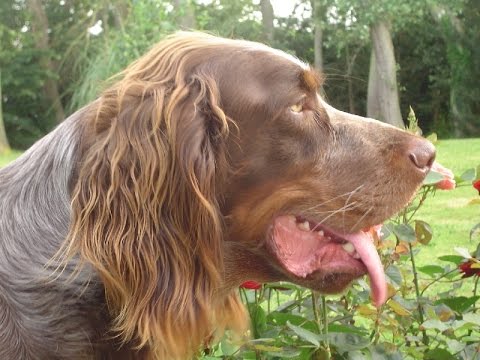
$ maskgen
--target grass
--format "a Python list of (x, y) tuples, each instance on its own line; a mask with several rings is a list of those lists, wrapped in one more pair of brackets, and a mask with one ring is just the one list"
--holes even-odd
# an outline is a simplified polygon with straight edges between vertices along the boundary
[[(427, 246), (423, 247), (421, 253), (416, 257), (419, 265), (434, 264), (438, 262), (437, 257), (446, 254), (456, 254), (453, 247), (463, 247), (474, 250), (479, 243), (470, 241), (470, 231), (474, 225), (480, 223), (480, 204), (468, 205), (472, 199), (479, 199), (479, 194), (469, 183), (452, 191), (437, 191), (434, 197), (429, 198), (422, 209), (418, 213), (416, 218), (428, 222), (432, 227), (434, 236), (432, 240)], [(437, 150), (437, 161), (453, 171), (459, 177), (466, 169), (477, 167), (480, 163), (480, 139), (463, 139), (461, 140), (448, 140), (440, 141), (436, 144)]]
[(0, 155), (0, 167), (2, 167), (6, 165), (10, 162), (12, 161), (22, 154), (22, 152), (14, 150), (12, 150), (5, 153), (1, 154)]
[[(454, 254), (453, 247), (465, 247), (473, 251), (477, 245), (469, 239), (469, 232), (475, 224), (480, 223), (480, 204), (468, 205), (472, 199), (479, 199), (478, 192), (469, 184), (450, 191), (437, 191), (434, 197), (429, 198), (416, 217), (429, 223), (432, 227), (434, 236), (430, 244), (422, 248), (421, 252), (417, 257), (417, 261), (421, 265), (438, 263), (437, 257), (446, 254)], [(461, 175), (465, 170), (480, 165), (480, 139), (462, 139), (460, 140), (445, 140), (437, 142), (437, 160), (445, 166), (453, 170), (456, 175)], [(0, 156), (0, 168), (20, 155), (20, 151), (13, 151)]]

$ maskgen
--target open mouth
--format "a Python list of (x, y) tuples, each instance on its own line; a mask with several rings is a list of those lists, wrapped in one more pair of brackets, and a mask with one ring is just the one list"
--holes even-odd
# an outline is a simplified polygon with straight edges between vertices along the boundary
[(277, 217), (274, 221), (272, 249), (283, 267), (289, 272), (300, 279), (307, 279), (318, 274), (324, 276), (333, 275), (333, 279), (336, 275), (349, 279), (347, 283), (365, 274), (369, 274), (373, 302), (376, 306), (380, 306), (386, 301), (387, 289), (384, 271), (378, 254), (374, 245), (372, 235), (367, 231), (361, 231), (354, 233), (344, 234), (299, 216), (286, 215)]

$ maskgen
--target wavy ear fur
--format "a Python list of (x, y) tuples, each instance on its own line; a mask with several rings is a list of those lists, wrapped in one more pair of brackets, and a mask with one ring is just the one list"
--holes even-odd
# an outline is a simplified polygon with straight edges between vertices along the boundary
[(214, 315), (237, 311), (241, 308), (236, 296), (215, 300), (214, 292), (218, 289), (223, 273), (223, 223), (216, 197), (216, 185), (226, 167), (224, 141), (228, 133), (228, 121), (217, 102), (218, 96), (214, 81), (205, 75), (185, 75), (178, 69), (174, 79), (144, 80), (139, 71), (148, 64), (137, 62), (127, 70), (125, 78), (103, 94), (99, 102), (93, 104), (92, 116), (85, 128), (91, 133), (85, 135), (88, 142), (73, 193), (71, 226), (66, 248), (70, 256), (80, 252), (82, 260), (93, 265), (103, 282), (108, 306), (114, 320), (112, 328), (124, 342), (131, 342), (139, 348), (148, 349), (149, 358), (164, 359), (188, 358), (211, 333), (214, 323), (221, 323), (226, 319), (216, 319)]

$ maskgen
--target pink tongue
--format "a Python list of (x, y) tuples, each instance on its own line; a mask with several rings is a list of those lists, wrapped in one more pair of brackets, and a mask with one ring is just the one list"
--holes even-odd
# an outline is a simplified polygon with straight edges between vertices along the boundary
[(387, 288), (384, 270), (378, 254), (371, 237), (368, 233), (367, 233), (361, 231), (357, 233), (342, 235), (342, 237), (352, 243), (368, 271), (369, 276), (373, 302), (377, 308), (384, 304), (387, 298)]

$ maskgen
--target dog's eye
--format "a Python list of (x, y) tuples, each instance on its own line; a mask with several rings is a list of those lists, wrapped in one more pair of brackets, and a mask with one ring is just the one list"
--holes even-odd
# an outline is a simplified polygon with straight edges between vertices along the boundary
[(299, 103), (298, 103), (294, 105), (290, 106), (290, 110), (295, 113), (299, 113), (303, 111), (304, 104), (303, 103), (303, 102)]

